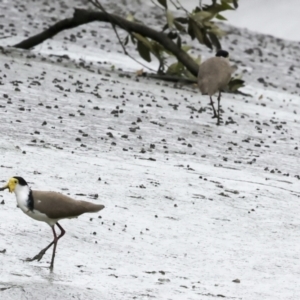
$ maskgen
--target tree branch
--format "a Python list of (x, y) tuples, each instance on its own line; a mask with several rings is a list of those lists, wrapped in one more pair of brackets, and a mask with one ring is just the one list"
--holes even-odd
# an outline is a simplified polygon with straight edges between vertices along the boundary
[(81, 25), (96, 21), (111, 23), (129, 32), (135, 32), (147, 37), (159, 43), (167, 50), (173, 53), (180, 62), (195, 76), (197, 76), (199, 66), (193, 60), (186, 52), (178, 47), (165, 33), (159, 32), (140, 23), (129, 21), (117, 15), (75, 8), (73, 18), (64, 19), (58, 22), (44, 31), (21, 42), (13, 46), (14, 47), (24, 49), (29, 49), (37, 45), (54, 36), (60, 32), (67, 29), (71, 29)]
[(97, 0), (89, 0), (93, 5), (99, 9), (104, 13), (107, 14), (113, 29), (123, 50), (125, 55), (126, 55), (136, 62), (149, 70), (154, 71), (153, 69), (147, 66), (136, 59), (127, 52), (126, 48), (121, 40), (121, 39), (116, 28), (116, 26), (112, 20), (111, 21), (112, 16), (105, 10), (101, 3)]

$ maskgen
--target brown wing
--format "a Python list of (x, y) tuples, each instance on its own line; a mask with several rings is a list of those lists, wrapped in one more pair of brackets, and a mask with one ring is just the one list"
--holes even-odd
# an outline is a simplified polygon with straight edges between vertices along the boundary
[(233, 71), (229, 63), (226, 59), (219, 57), (214, 57), (207, 60), (200, 65), (198, 75), (198, 84), (200, 91), (204, 94), (213, 95), (219, 90), (225, 88), (230, 80), (232, 72)]
[(42, 213), (46, 214), (49, 218), (54, 219), (60, 219), (67, 218), (76, 217), (84, 213), (88, 213), (97, 212), (104, 208), (104, 205), (94, 204), (90, 202), (75, 200), (69, 197), (59, 193), (55, 192), (36, 191), (32, 191), (33, 195), (34, 203), (34, 208)]

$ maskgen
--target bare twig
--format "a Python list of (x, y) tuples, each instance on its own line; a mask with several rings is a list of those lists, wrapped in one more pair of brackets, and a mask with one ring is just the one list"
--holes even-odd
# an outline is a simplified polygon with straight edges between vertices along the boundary
[(186, 9), (185, 8), (181, 3), (177, 0), (176, 1), (179, 6), (177, 8), (175, 5), (174, 1), (170, 0), (173, 5), (178, 9), (181, 9), (186, 12), (187, 16), (188, 15), (190, 14), (188, 10)]
[[(122, 41), (121, 40), (116, 28), (116, 24), (115, 26), (114, 22), (111, 22), (112, 27), (116, 35), (121, 46), (123, 50), (125, 55), (126, 55), (139, 64), (151, 71), (155, 72), (155, 70), (147, 66), (136, 59), (128, 53)], [(89, 0), (93, 5), (105, 13), (108, 17), (109, 18), (113, 18), (104, 8), (101, 3), (97, 0)], [(130, 32), (127, 33), (131, 34)]]
[(156, 3), (155, 4), (154, 0), (151, 0), (151, 1), (153, 4), (154, 5), (159, 8), (163, 10), (166, 10), (160, 6)]
[(176, 5), (174, 1), (170, 0), (170, 1), (177, 10), (178, 10), (182, 9), (180, 7)]

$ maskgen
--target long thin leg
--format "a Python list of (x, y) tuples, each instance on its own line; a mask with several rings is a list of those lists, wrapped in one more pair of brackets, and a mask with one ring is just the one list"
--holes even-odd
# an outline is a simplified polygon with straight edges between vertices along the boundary
[(220, 125), (220, 105), (221, 95), (221, 91), (219, 91), (219, 94), (217, 99), (218, 101), (218, 112), (217, 119), (218, 117), (217, 125)]
[(213, 117), (214, 118), (218, 117), (217, 116), (216, 112), (212, 99), (211, 95), (210, 98), (210, 103), (213, 109), (214, 114)]
[(59, 237), (57, 239), (56, 233), (54, 227), (54, 225), (52, 228), (54, 236), (54, 241), (53, 241), (54, 243), (52, 257), (51, 261), (50, 268), (52, 271), (54, 264), (55, 253), (56, 251), (57, 243), (60, 237), (62, 237), (65, 233), (65, 231), (59, 223), (57, 222), (56, 224), (59, 228), (61, 231), (61, 233)]
[(53, 232), (54, 238), (53, 243), (54, 241), (54, 244), (53, 249), (51, 262), (50, 266), (50, 270), (53, 270), (53, 267), (55, 255), (56, 248), (58, 239), (55, 231), (54, 226), (51, 227)]
[[(32, 258), (27, 258), (26, 261), (32, 261), (36, 260), (40, 261), (41, 260), (43, 256), (46, 252), (55, 242), (55, 237), (54, 239), (48, 246), (43, 249), (36, 255)], [(61, 231), (60, 235), (57, 237), (57, 241), (56, 242), (65, 234), (65, 230), (63, 229), (59, 223), (56, 223), (56, 224), (59, 228)], [(52, 231), (54, 231), (54, 226), (50, 228), (52, 228)], [(56, 235), (55, 233), (54, 238)]]

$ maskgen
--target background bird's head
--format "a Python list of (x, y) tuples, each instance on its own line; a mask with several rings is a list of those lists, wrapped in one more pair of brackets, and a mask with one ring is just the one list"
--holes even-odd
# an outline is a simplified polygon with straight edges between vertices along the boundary
[(228, 52), (224, 50), (218, 50), (216, 54), (216, 57), (221, 57), (228, 58), (229, 56), (229, 52)]

